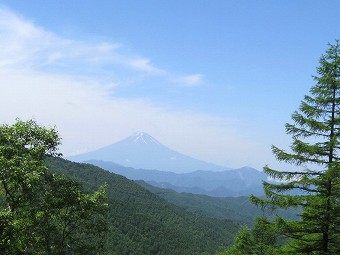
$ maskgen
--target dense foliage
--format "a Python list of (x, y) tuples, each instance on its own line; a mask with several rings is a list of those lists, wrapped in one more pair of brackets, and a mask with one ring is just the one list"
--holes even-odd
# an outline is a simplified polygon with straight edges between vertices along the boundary
[(93, 194), (85, 194), (78, 183), (64, 176), (59, 176), (48, 172), (45, 163), (46, 156), (58, 156), (57, 149), (60, 140), (56, 130), (41, 127), (34, 121), (25, 122), (18, 120), (13, 126), (5, 125), (0, 125), (0, 254), (98, 254), (102, 251), (106, 229), (106, 217), (107, 207), (104, 201), (105, 197), (103, 188)]
[(143, 181), (137, 181), (138, 184), (160, 197), (165, 199), (167, 201), (185, 209), (186, 210), (195, 214), (208, 216), (209, 217), (223, 219), (229, 219), (242, 224), (246, 224), (247, 226), (251, 226), (255, 224), (255, 217), (265, 216), (270, 219), (275, 218), (277, 214), (285, 218), (294, 219), (298, 219), (299, 209), (294, 208), (277, 210), (275, 213), (270, 211), (264, 211), (249, 201), (249, 197), (213, 197), (205, 195), (186, 193), (179, 193), (169, 189), (159, 188), (148, 184)]
[(217, 254), (220, 255), (278, 255), (285, 254), (283, 250), (280, 246), (280, 241), (283, 242), (280, 238), (280, 234), (277, 230), (275, 226), (271, 224), (263, 217), (258, 217), (254, 226), (251, 230), (246, 226), (242, 227), (237, 235), (235, 239), (235, 243), (225, 251)]
[(265, 167), (265, 172), (274, 178), (281, 180), (283, 184), (276, 184), (264, 183), (264, 188), (267, 199), (259, 199), (253, 196), (253, 201), (260, 205), (276, 208), (282, 208), (298, 206), (302, 207), (301, 220), (295, 221), (279, 218), (275, 222), (280, 230), (291, 238), (289, 245), (290, 254), (340, 254), (340, 157), (339, 153), (340, 145), (340, 44), (337, 40), (320, 59), (320, 65), (317, 69), (318, 76), (313, 77), (316, 83), (310, 90), (311, 95), (305, 96), (298, 111), (294, 112), (292, 116), (293, 124), (286, 124), (286, 132), (292, 136), (291, 153), (285, 151), (273, 146), (273, 152), (278, 160), (290, 163), (299, 166), (307, 166), (304, 171), (279, 171)]
[(239, 228), (239, 226), (230, 220), (216, 219), (197, 215), (187, 212), (183, 209), (168, 203), (135, 183), (119, 175), (114, 174), (89, 164), (80, 164), (57, 158), (48, 158), (48, 164), (50, 171), (67, 175), (82, 183), (85, 189), (89, 191), (95, 190), (106, 181), (107, 185), (107, 193), (109, 206), (110, 210), (109, 215), (109, 229), (107, 247), (109, 254), (215, 254), (216, 251), (230, 244)]

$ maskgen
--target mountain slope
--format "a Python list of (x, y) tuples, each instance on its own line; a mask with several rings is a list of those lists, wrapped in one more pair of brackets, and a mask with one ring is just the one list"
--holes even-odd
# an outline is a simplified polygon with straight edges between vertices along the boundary
[(229, 220), (214, 219), (208, 217), (200, 216), (187, 212), (183, 209), (167, 202), (163, 199), (150, 192), (134, 182), (129, 180), (124, 177), (109, 172), (88, 164), (80, 164), (57, 158), (50, 158), (48, 161), (49, 170), (58, 173), (64, 174), (76, 179), (82, 183), (86, 190), (91, 191), (96, 189), (104, 183), (107, 183), (107, 191), (110, 210), (109, 220), (110, 222), (110, 231), (108, 235), (108, 242), (109, 254), (214, 254), (218, 248), (225, 247), (232, 242), (234, 236), (238, 229), (238, 225)]
[(259, 171), (248, 167), (232, 170), (218, 172), (204, 171), (196, 171), (188, 173), (176, 174), (176, 173), (153, 170), (137, 169), (121, 166), (115, 163), (95, 160), (88, 161), (88, 163), (95, 165), (114, 173), (120, 174), (132, 180), (143, 180), (155, 186), (163, 188), (168, 188), (180, 192), (184, 192), (221, 197), (234, 196), (249, 196), (250, 194), (259, 195), (263, 194), (262, 180), (266, 180), (267, 177), (265, 173)]
[(189, 172), (197, 170), (221, 171), (229, 169), (228, 168), (205, 162), (179, 153), (159, 143), (156, 139), (145, 133), (140, 132), (121, 141), (94, 151), (74, 156), (68, 157), (68, 159), (73, 161), (82, 162), (95, 159), (96, 160), (111, 161), (127, 167), (150, 169), (155, 169), (163, 171), (169, 171), (177, 173)]
[(199, 215), (203, 215), (215, 218), (228, 219), (238, 222), (242, 224), (253, 225), (255, 222), (255, 217), (265, 215), (269, 218), (273, 218), (277, 214), (289, 219), (297, 219), (300, 212), (299, 209), (290, 208), (289, 210), (285, 210), (281, 209), (274, 212), (268, 210), (264, 211), (255, 205), (250, 203), (249, 197), (244, 196), (242, 197), (213, 197), (205, 195), (186, 193), (179, 193), (172, 190), (155, 187), (146, 183), (143, 181), (138, 181), (137, 183), (148, 190), (169, 202), (181, 207), (188, 211)]

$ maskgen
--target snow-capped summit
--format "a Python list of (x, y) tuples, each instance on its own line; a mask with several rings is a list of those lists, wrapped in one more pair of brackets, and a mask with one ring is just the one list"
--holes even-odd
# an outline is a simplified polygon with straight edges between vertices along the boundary
[(100, 160), (113, 162), (124, 166), (136, 168), (150, 169), (175, 172), (178, 173), (190, 172), (198, 170), (202, 170), (221, 171), (229, 169), (221, 166), (195, 159), (177, 152), (163, 145), (150, 135), (144, 132), (138, 132), (125, 139), (113, 144), (94, 151), (67, 158), (74, 161), (82, 162), (90, 160)]
[(144, 132), (137, 132), (132, 136), (130, 137), (133, 143), (151, 144), (160, 145), (161, 145), (156, 139)]

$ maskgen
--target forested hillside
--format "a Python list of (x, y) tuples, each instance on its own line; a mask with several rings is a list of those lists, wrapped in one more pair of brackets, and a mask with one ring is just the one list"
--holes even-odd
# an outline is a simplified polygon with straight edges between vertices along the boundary
[(230, 220), (220, 219), (215, 219), (190, 213), (181, 208), (171, 204), (153, 194), (136, 183), (118, 175), (110, 173), (97, 167), (87, 164), (74, 163), (69, 161), (57, 158), (49, 158), (47, 162), (50, 171), (70, 176), (83, 184), (84, 188), (89, 191), (96, 190), (105, 183), (107, 183), (107, 192), (109, 207), (109, 229), (107, 247), (109, 254), (213, 254), (219, 249), (225, 247), (232, 242), (235, 234), (240, 226)]
[(213, 197), (205, 195), (186, 193), (179, 193), (169, 189), (165, 189), (152, 186), (143, 181), (137, 181), (138, 184), (167, 201), (185, 209), (190, 212), (200, 215), (204, 215), (210, 217), (222, 219), (229, 219), (242, 224), (246, 224), (250, 226), (254, 224), (256, 216), (260, 217), (265, 216), (269, 218), (274, 218), (277, 214), (286, 218), (293, 219), (298, 219), (297, 215), (301, 212), (299, 208), (291, 208), (288, 210), (281, 209), (274, 212), (267, 210), (263, 210), (250, 202), (249, 197), (244, 196), (240, 197)]

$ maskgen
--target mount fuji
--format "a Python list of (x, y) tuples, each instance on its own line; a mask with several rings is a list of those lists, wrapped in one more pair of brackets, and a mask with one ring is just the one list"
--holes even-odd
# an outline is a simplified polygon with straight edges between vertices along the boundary
[(96, 150), (75, 156), (68, 157), (69, 160), (80, 162), (83, 162), (91, 160), (100, 160), (113, 162), (127, 167), (148, 169), (166, 171), (177, 173), (186, 173), (198, 170), (215, 171), (220, 171), (231, 170), (228, 168), (210, 163), (187, 156), (173, 150), (163, 145), (154, 138), (143, 132), (139, 132), (118, 142)]

